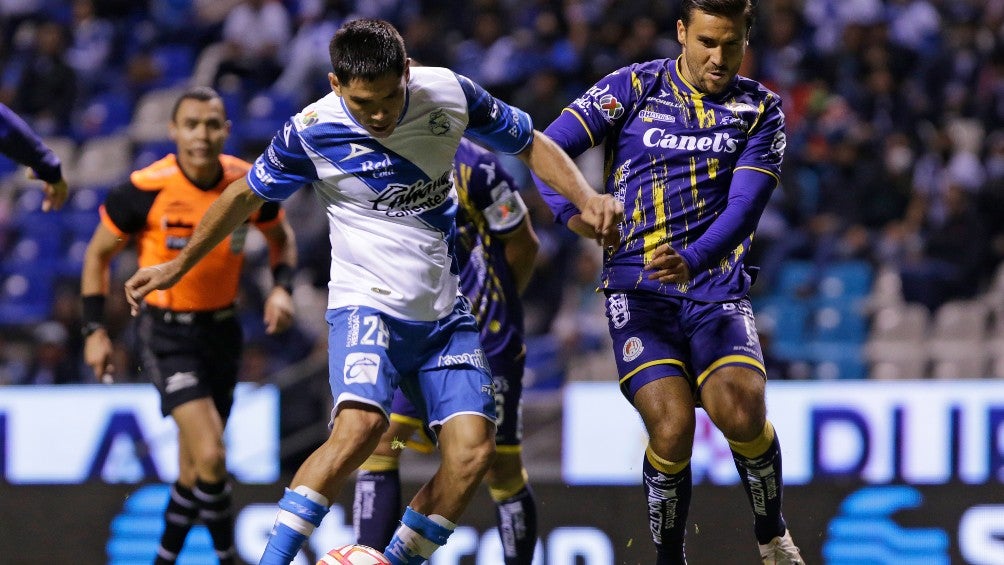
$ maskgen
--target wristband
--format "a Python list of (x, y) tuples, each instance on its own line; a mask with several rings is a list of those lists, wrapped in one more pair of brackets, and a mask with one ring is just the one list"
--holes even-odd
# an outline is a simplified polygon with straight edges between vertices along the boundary
[(294, 271), (292, 267), (286, 264), (280, 263), (273, 267), (272, 272), (274, 285), (284, 288), (288, 293), (292, 294), (292, 286)]
[(91, 324), (95, 324), (102, 325), (104, 320), (104, 313), (106, 297), (100, 293), (95, 295), (88, 295), (82, 296), (82, 320), (85, 326)]

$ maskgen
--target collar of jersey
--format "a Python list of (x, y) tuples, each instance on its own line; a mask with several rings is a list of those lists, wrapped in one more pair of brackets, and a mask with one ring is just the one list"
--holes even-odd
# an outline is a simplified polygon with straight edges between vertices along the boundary
[[(410, 89), (406, 87), (405, 98), (405, 102), (401, 113), (395, 127), (401, 124), (405, 117), (409, 108), (410, 98)], [(366, 128), (356, 120), (345, 104), (343, 97), (339, 96), (339, 100), (346, 115), (353, 123), (364, 130), (366, 130)]]

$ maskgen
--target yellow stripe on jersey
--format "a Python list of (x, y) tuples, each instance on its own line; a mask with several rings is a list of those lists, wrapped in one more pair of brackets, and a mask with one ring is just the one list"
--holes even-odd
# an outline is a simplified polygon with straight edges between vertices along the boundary
[(597, 145), (591, 131), (582, 117), (578, 113), (573, 110), (569, 108), (564, 108), (561, 112), (568, 112), (572, 114), (580, 123), (583, 127), (589, 137), (590, 141), (590, 147)]
[(619, 380), (619, 384), (623, 384), (629, 379), (641, 371), (650, 367), (661, 365), (671, 365), (679, 367), (688, 378), (689, 374), (684, 363), (682, 361), (674, 359), (662, 359), (660, 360), (656, 360), (645, 363), (637, 367)]
[(756, 359), (745, 355), (730, 355), (721, 358), (713, 363), (702, 373), (697, 377), (697, 386), (700, 387), (704, 381), (712, 372), (721, 367), (728, 364), (741, 364), (750, 366), (756, 369), (764, 375), (766, 375), (766, 371), (763, 363)]
[[(651, 180), (651, 204), (654, 215), (652, 226), (644, 235), (643, 259), (646, 263), (652, 260), (655, 248), (667, 239), (667, 219), (665, 195), (666, 195), (665, 175), (661, 176), (656, 173), (657, 168), (653, 166)], [(657, 164), (652, 157), (653, 165)]]
[(771, 171), (762, 168), (745, 165), (737, 166), (733, 169), (735, 170), (746, 169), (764, 173), (773, 178), (778, 184), (780, 181), (779, 177)]
[(704, 94), (692, 94), (692, 99), (699, 127), (704, 128), (709, 128), (717, 125), (717, 118), (714, 109), (706, 109), (703, 102)]

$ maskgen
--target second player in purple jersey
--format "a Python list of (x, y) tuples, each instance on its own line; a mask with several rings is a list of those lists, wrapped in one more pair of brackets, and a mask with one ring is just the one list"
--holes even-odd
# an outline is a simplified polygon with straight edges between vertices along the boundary
[(803, 565), (781, 511), (783, 485), (780, 444), (766, 413), (764, 364), (748, 294), (752, 280), (743, 260), (754, 240), (754, 231), (777, 181), (785, 147), (784, 118), (779, 97), (753, 80), (738, 75), (752, 25), (754, 8), (751, 0), (682, 0), (676, 28), (682, 56), (629, 65), (602, 79), (569, 105), (545, 131), (573, 157), (590, 147), (603, 145), (606, 156), (606, 192), (624, 205), (625, 217), (619, 226), (619, 240), (601, 236), (581, 225), (577, 207), (538, 182), (538, 187), (557, 219), (581, 235), (602, 239), (606, 249), (601, 284), (607, 299), (607, 314), (621, 390), (643, 419), (649, 438), (642, 464), (642, 476), (657, 565), (686, 565), (685, 537), (692, 485), (691, 461), (698, 406), (702, 407), (727, 440), (753, 512), (755, 537), (763, 564)]
[[(521, 414), (522, 381), (525, 359), (523, 312), (520, 295), (531, 277), (538, 244), (525, 207), (514, 180), (504, 169), (495, 155), (463, 138), (454, 160), (454, 174), (458, 200), (456, 254), (460, 269), (460, 290), (468, 299), (480, 330), (480, 340), (488, 361), (495, 390), (497, 417), (496, 439), (497, 455), (485, 479), (495, 506), (505, 565), (528, 565), (532, 563), (537, 537), (537, 515), (535, 502), (521, 458), (522, 423)], [(426, 452), (433, 449), (427, 433), (414, 440), (415, 432), (425, 427), (424, 414), (399, 390), (394, 397), (390, 426), (374, 453), (360, 468), (356, 481), (353, 517), (357, 543), (383, 548), (393, 534), (401, 503), (399, 460), (404, 445)]]
[[(729, 300), (744, 297), (751, 284), (742, 262), (753, 239), (753, 231), (778, 179), (785, 144), (784, 119), (778, 96), (752, 80), (737, 76), (723, 93), (711, 96), (697, 90), (680, 74), (681, 59), (662, 59), (628, 66), (602, 79), (563, 111), (547, 130), (573, 157), (596, 145), (605, 144), (608, 175), (605, 189), (623, 203), (626, 212), (619, 245), (609, 250), (602, 277), (602, 287), (613, 290), (643, 290), (707, 301)], [(682, 284), (668, 284), (638, 276), (642, 266), (650, 262), (658, 245), (669, 243), (689, 265), (692, 279)], [(563, 223), (577, 212), (571, 204), (541, 183), (540, 192)]]

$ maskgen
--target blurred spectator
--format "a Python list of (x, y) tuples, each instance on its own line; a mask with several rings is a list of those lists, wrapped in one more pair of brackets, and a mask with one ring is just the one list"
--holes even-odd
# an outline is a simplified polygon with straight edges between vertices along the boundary
[(341, 24), (346, 14), (345, 2), (338, 0), (319, 0), (309, 9), (302, 9), (298, 17), (298, 29), (289, 46), (287, 61), (273, 86), (273, 90), (296, 101), (299, 106), (303, 106), (330, 92), (330, 86), (325, 78), (331, 69), (331, 65), (328, 46), (334, 33)]
[(68, 349), (68, 331), (60, 322), (50, 321), (38, 325), (33, 332), (33, 336), (35, 348), (24, 378), (24, 384), (48, 385), (53, 384), (66, 384), (75, 383), (80, 381), (79, 361), (72, 357)]
[(115, 36), (115, 29), (110, 21), (97, 17), (93, 0), (73, 0), (73, 10), (72, 39), (66, 54), (67, 63), (73, 68), (78, 78), (81, 94), (88, 95), (113, 83), (116, 69), (108, 69), (110, 57), (113, 51)]
[(488, 90), (495, 96), (501, 98), (509, 98), (510, 91), (521, 79), (517, 72), (518, 64), (518, 52), (516, 40), (503, 32), (508, 27), (503, 13), (497, 9), (476, 14), (472, 37), (457, 44), (454, 49), (452, 68), (457, 73), (468, 77)]
[(282, 72), (283, 50), (291, 38), (291, 26), (290, 13), (282, 2), (275, 0), (246, 0), (228, 12), (223, 24), (222, 39), (225, 47), (216, 74), (217, 84), (228, 75), (234, 75), (246, 82), (246, 88), (259, 89), (270, 86)]
[(40, 135), (47, 136), (64, 134), (69, 128), (69, 121), (75, 100), (77, 87), (77, 75), (66, 59), (66, 30), (56, 22), (47, 21), (38, 25), (34, 45), (27, 51), (14, 59), (4, 73), (3, 87), (0, 91), (0, 102), (6, 103), (31, 123)]
[(973, 297), (980, 287), (983, 263), (986, 258), (988, 249), (987, 232), (982, 219), (975, 208), (971, 193), (958, 185), (951, 185), (944, 196), (945, 217), (937, 222), (929, 219), (924, 225), (922, 254), (917, 257), (907, 257), (900, 268), (904, 298), (909, 302), (917, 302), (923, 304), (933, 311), (950, 299)]

